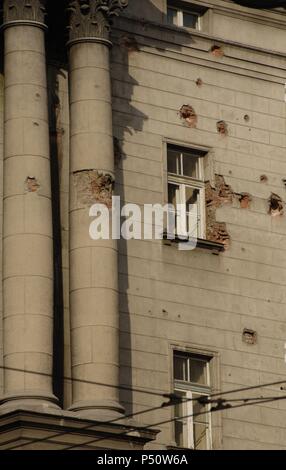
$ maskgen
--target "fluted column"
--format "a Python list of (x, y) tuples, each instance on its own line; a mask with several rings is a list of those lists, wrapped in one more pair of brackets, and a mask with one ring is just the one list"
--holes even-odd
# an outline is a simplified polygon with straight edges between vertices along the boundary
[[(69, 44), (70, 78), (71, 151), (70, 212), (70, 291), (73, 392), (73, 410), (98, 419), (109, 419), (122, 415), (123, 410), (119, 403), (119, 335), (117, 242), (113, 240), (103, 241), (92, 241), (89, 235), (89, 228), (91, 221), (89, 214), (90, 207), (96, 203), (104, 203), (110, 210), (114, 179), (114, 158), (112, 120), (111, 86), (109, 56), (110, 41), (109, 35), (112, 16), (116, 15), (127, 6), (128, 0), (97, 0), (83, 1), (78, 0), (70, 2), (70, 40)], [(107, 385), (102, 386), (91, 382)]]
[(52, 227), (49, 138), (45, 49), (45, 2), (40, 0), (4, 0), (5, 82), (4, 186), (3, 284), (4, 292), (4, 380), (5, 393), (3, 406), (23, 407), (23, 405), (41, 407), (55, 406), (56, 400), (52, 392), (53, 334), (53, 274)]

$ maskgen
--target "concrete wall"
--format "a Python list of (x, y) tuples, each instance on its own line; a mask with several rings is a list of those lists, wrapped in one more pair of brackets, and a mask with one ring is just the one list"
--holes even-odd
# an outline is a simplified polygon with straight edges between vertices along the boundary
[[(185, 4), (204, 6), (208, 8), (208, 12), (202, 23), (202, 33), (210, 34), (216, 37), (249, 45), (261, 48), (265, 46), (270, 50), (285, 52), (286, 50), (285, 40), (286, 12), (282, 8), (278, 10), (257, 10), (245, 8), (235, 4), (229, 0), (207, 0), (203, 1), (191, 0), (184, 0)], [(167, 0), (147, 0), (140, 2), (133, 0), (126, 11), (125, 16), (131, 16), (155, 22), (162, 22), (166, 23), (166, 18)]]
[[(120, 248), (121, 379), (122, 383), (136, 388), (165, 393), (172, 390), (172, 350), (175, 346), (214, 354), (215, 388), (223, 391), (286, 379), (284, 348), (286, 333), (285, 309), (286, 255), (284, 249), (286, 221), (285, 216), (272, 217), (268, 212), (271, 192), (276, 193), (285, 201), (285, 187), (282, 179), (286, 174), (285, 99), (285, 57), (268, 51), (262, 52), (195, 33), (191, 35), (123, 19), (117, 22), (116, 41), (112, 56), (114, 111), (114, 132), (120, 143), (121, 157), (118, 168), (117, 189), (125, 202), (141, 203), (165, 203), (166, 163), (164, 140), (192, 145), (210, 147), (213, 161), (213, 175), (222, 175), (234, 194), (233, 202), (222, 206), (217, 213), (218, 220), (226, 223), (231, 242), (228, 250), (217, 257), (201, 249), (184, 253), (155, 241), (121, 241)], [(283, 401), (226, 411), (213, 416), (215, 429), (214, 447), (243, 449), (286, 448), (286, 405)], [(248, 32), (255, 29), (257, 36), (252, 35), (252, 45), (273, 49), (282, 47), (272, 28), (265, 25), (257, 28), (256, 23), (247, 22), (242, 33), (237, 27), (233, 38), (233, 26), (217, 13), (213, 24), (214, 32), (231, 40), (249, 39)], [(160, 404), (164, 400), (139, 393), (124, 393), (122, 397), (129, 412), (137, 412)], [(177, 115), (183, 104), (193, 105), (198, 117), (197, 129), (190, 129)], [(137, 419), (148, 424), (160, 422), (172, 417), (170, 409), (143, 415)], [(282, 394), (279, 385), (248, 392), (247, 396), (269, 396)], [(166, 424), (158, 438), (158, 446), (169, 445), (173, 438), (173, 427)], [(257, 331), (257, 344), (249, 345), (241, 340), (244, 327)], [(249, 193), (252, 200), (248, 208), (242, 208), (235, 194)], [(228, 137), (217, 134), (216, 123), (223, 119), (228, 125)], [(215, 56), (209, 51), (215, 43), (222, 47), (222, 54)], [(198, 77), (203, 81), (201, 87), (196, 84)]]
[[(213, 10), (206, 31), (191, 34), (172, 28), (161, 28), (160, 23), (165, 23), (165, 0), (132, 0), (124, 19), (116, 20), (112, 58), (114, 134), (117, 139), (117, 191), (125, 202), (144, 203), (164, 203), (166, 193), (166, 141), (208, 147), (210, 151), (208, 177), (214, 185), (216, 175), (221, 175), (229, 186), (234, 201), (222, 205), (217, 212), (217, 220), (225, 222), (230, 238), (230, 248), (218, 257), (203, 250), (180, 252), (174, 247), (165, 246), (159, 241), (121, 241), (119, 262), (121, 337), (121, 385), (157, 393), (168, 393), (173, 390), (172, 367), (172, 352), (175, 347), (214, 355), (212, 381), (213, 390), (224, 391), (286, 379), (286, 366), (284, 361), (286, 330), (285, 310), (286, 258), (285, 244), (286, 215), (273, 217), (269, 213), (269, 198), (272, 192), (286, 202), (286, 190), (282, 179), (286, 177), (285, 94), (285, 14), (281, 12), (256, 12), (243, 9), (221, 0), (203, 2)], [(258, 406), (244, 407), (213, 415), (214, 447), (226, 449), (286, 449), (286, 405), (283, 400)], [(65, 375), (70, 377), (70, 355), (68, 281), (69, 114), (68, 107), (68, 76), (65, 68), (56, 66), (53, 72), (57, 79), (53, 86), (58, 95), (58, 117), (57, 126), (61, 191), (61, 210), (65, 312)], [(143, 393), (127, 391), (120, 396), (128, 414), (162, 405), (163, 398)], [(172, 418), (172, 408), (138, 416), (138, 422), (150, 425)], [(198, 116), (197, 128), (189, 128), (177, 113), (184, 103), (193, 106)], [(161, 448), (173, 443), (173, 425), (165, 424), (155, 446)], [(285, 395), (278, 385), (247, 392), (247, 396)], [(257, 343), (253, 345), (243, 343), (242, 334), (244, 327), (257, 331)], [(240, 193), (250, 193), (251, 201), (247, 208), (242, 208), (239, 199)], [(227, 122), (228, 136), (223, 136), (217, 133), (217, 121)], [(65, 389), (65, 408), (71, 404), (70, 382)], [(211, 54), (213, 45), (222, 47), (219, 54)], [(0, 179), (1, 175), (2, 138), (0, 128)], [(199, 87), (196, 82), (200, 78), (202, 83)]]

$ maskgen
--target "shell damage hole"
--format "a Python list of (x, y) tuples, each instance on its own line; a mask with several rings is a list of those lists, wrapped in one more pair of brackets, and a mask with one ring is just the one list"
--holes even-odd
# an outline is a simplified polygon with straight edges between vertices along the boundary
[(241, 207), (243, 209), (248, 209), (252, 200), (252, 198), (250, 194), (248, 193), (243, 193), (239, 195), (240, 208)]
[(230, 243), (230, 236), (228, 233), (226, 223), (217, 221), (216, 218), (216, 210), (226, 204), (232, 204), (234, 198), (234, 194), (232, 189), (225, 181), (223, 175), (215, 175), (215, 186), (214, 189), (208, 181), (206, 184), (206, 202), (207, 224), (207, 231), (206, 235), (208, 240), (221, 243), (228, 247)]
[(226, 122), (222, 120), (217, 122), (217, 131), (220, 135), (225, 136), (229, 135), (228, 134), (228, 127)]
[(210, 50), (209, 52), (215, 57), (220, 58), (224, 56), (224, 52), (221, 46), (215, 45), (213, 45)]
[(198, 118), (196, 113), (193, 107), (189, 105), (184, 105), (180, 108), (179, 112), (179, 115), (181, 119), (185, 121), (189, 127), (195, 128), (197, 124)]
[(253, 330), (245, 328), (243, 331), (242, 335), (242, 339), (244, 343), (253, 345), (257, 343), (257, 332)]
[(77, 193), (77, 200), (81, 205), (85, 206), (89, 206), (96, 203), (100, 203), (105, 205), (109, 208), (113, 207), (112, 206), (112, 197), (114, 185), (114, 180), (112, 176), (108, 174), (103, 174), (95, 170), (83, 170), (74, 173), (74, 183), (76, 187)]
[(38, 191), (40, 187), (40, 185), (35, 177), (28, 176), (25, 183), (26, 189), (26, 191), (30, 193), (34, 193)]
[(284, 211), (284, 205), (282, 200), (280, 196), (274, 193), (272, 193), (269, 199), (269, 214), (274, 217), (283, 215)]

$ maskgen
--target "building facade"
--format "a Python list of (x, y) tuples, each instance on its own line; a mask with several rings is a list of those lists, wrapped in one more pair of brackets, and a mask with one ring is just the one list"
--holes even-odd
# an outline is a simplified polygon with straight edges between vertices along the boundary
[[(48, 1), (3, 0), (1, 54), (1, 106), (0, 141), (1, 189), (2, 279), (0, 329), (0, 449), (224, 449), (286, 449), (286, 367), (285, 360), (286, 328), (286, 252), (284, 248), (286, 228), (285, 207), (286, 193), (286, 45), (286, 10), (250, 10), (227, 0), (100, 0)], [(153, 205), (182, 204), (181, 222), (195, 221), (193, 236), (198, 240), (195, 249), (187, 249), (176, 214), (176, 239), (150, 237), (95, 240), (90, 237), (91, 207), (100, 202), (112, 213), (112, 195), (120, 196), (122, 204)]]

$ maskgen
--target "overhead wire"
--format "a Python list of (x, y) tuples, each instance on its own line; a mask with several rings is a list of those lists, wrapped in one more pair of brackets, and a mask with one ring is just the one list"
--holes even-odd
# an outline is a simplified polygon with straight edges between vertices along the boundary
[[(225, 403), (219, 403), (214, 407), (207, 411), (189, 414), (178, 418), (174, 418), (159, 422), (146, 426), (142, 428), (139, 428), (141, 432), (146, 431), (153, 428), (181, 420), (183, 420), (200, 416), (207, 414), (231, 409), (231, 410), (247, 406), (252, 406), (257, 404), (266, 403), (286, 399), (286, 394), (285, 396), (266, 398), (265, 396), (264, 400), (255, 401), (252, 403), (243, 403), (239, 405), (234, 406), (227, 402)], [(94, 439), (85, 443), (81, 444), (81, 446), (89, 446), (98, 442), (103, 441), (109, 438), (105, 436), (105, 437)], [(122, 437), (126, 437), (133, 430), (128, 430), (126, 433), (116, 434), (115, 438), (117, 439)], [(75, 449), (79, 447), (79, 445), (72, 445), (61, 450), (64, 451)], [(134, 430), (138, 430), (137, 426)]]
[[(136, 388), (124, 386), (115, 386), (108, 384), (65, 377), (63, 377), (63, 380), (73, 381), (103, 386), (110, 386), (120, 389), (150, 394), (162, 397), (170, 400), (169, 403), (164, 403), (160, 406), (155, 407), (120, 417), (110, 421), (103, 421), (95, 425), (94, 423), (83, 428), (82, 431), (93, 429), (97, 426), (108, 425), (118, 422), (124, 426), (123, 420), (136, 417), (140, 415), (150, 413), (170, 406), (174, 406), (178, 403), (183, 403), (193, 401), (198, 401), (202, 403), (207, 398), (207, 404), (213, 403), (217, 403), (217, 406), (223, 406), (223, 403), (229, 402), (243, 401), (246, 406), (250, 400), (251, 401), (256, 400), (257, 403), (264, 403), (265, 397), (247, 398), (241, 398), (225, 400), (221, 397), (229, 394), (242, 392), (270, 386), (285, 384), (286, 380), (246, 387), (221, 392), (213, 393), (207, 396), (203, 395), (193, 398), (186, 398), (178, 396), (175, 394), (163, 394), (155, 392), (151, 392)], [(32, 444), (46, 441), (66, 434), (67, 433), (62, 431), (56, 434), (40, 439), (35, 439), (26, 443), (14, 446), (11, 450), (27, 446)], [(50, 376), (49, 374), (12, 368), (0, 367), (0, 368), (21, 372)], [(283, 399), (283, 397), (271, 397), (270, 400)], [(133, 430), (144, 429), (137, 425)], [(129, 427), (128, 433), (132, 432)], [(219, 397), (216, 400), (215, 397)]]

